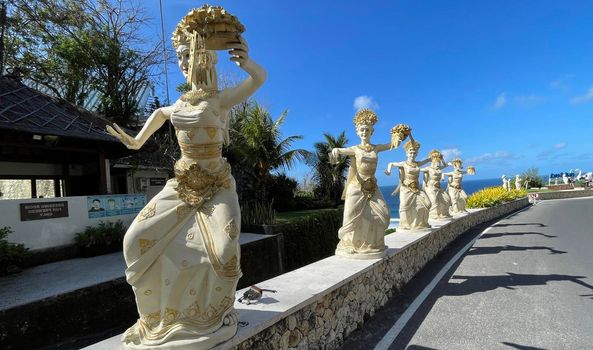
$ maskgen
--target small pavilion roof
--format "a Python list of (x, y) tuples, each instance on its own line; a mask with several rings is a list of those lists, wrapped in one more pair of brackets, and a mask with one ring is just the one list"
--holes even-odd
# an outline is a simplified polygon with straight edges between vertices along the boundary
[(110, 122), (94, 113), (77, 106), (62, 99), (50, 96), (27, 86), (12, 77), (0, 77), (0, 129), (7, 129), (49, 135), (119, 143), (119, 141), (106, 132), (105, 128)]

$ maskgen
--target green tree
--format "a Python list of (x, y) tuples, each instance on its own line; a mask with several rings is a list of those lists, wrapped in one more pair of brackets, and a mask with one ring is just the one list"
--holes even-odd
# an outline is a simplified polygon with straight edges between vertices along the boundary
[(256, 174), (262, 177), (268, 176), (272, 170), (281, 168), (286, 170), (290, 169), (299, 161), (304, 161), (311, 153), (303, 149), (291, 149), (294, 142), (303, 138), (301, 135), (293, 135), (282, 139), (281, 127), (287, 116), (287, 111), (284, 112), (274, 121), (269, 112), (263, 107), (256, 103), (251, 104), (240, 110), (232, 116), (231, 129), (231, 141), (232, 153), (239, 156), (241, 163), (254, 168)]
[(346, 171), (348, 168), (350, 159), (346, 157), (341, 158), (336, 164), (329, 163), (329, 154), (333, 148), (344, 148), (348, 142), (344, 130), (336, 137), (328, 133), (324, 133), (325, 142), (318, 142), (314, 144), (315, 152), (315, 157), (312, 157), (310, 164), (314, 170), (313, 180), (316, 184), (314, 192), (317, 197), (332, 200), (336, 206), (340, 203), (346, 177)]
[(256, 102), (248, 101), (234, 107), (230, 114), (230, 145), (226, 147), (224, 151), (225, 155), (233, 167), (233, 172), (237, 180), (240, 198), (246, 199), (246, 197), (260, 201), (271, 200), (272, 197), (267, 185), (272, 181), (271, 176), (272, 171), (291, 169), (299, 161), (304, 161), (312, 155), (304, 149), (292, 149), (293, 143), (303, 138), (299, 135), (293, 135), (283, 138), (281, 128), (287, 116), (287, 112), (282, 113), (275, 121), (267, 110)]
[(521, 174), (521, 178), (525, 180), (528, 180), (528, 184), (530, 188), (531, 188), (535, 187), (540, 188), (545, 186), (545, 181), (539, 174), (538, 168), (534, 167), (531, 167), (525, 171)]
[(124, 125), (134, 124), (139, 111), (138, 98), (156, 74), (155, 66), (160, 62), (160, 42), (143, 37), (141, 28), (149, 22), (141, 3), (130, 0), (14, 0), (9, 10), (9, 27), (7, 38), (7, 68), (20, 71), (20, 75), (35, 86), (78, 105), (83, 105), (90, 93), (96, 93), (99, 102), (97, 109), (109, 119)]

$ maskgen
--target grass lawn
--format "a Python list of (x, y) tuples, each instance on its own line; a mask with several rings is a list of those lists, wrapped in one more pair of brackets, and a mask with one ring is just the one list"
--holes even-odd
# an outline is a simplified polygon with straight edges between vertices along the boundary
[(325, 211), (329, 211), (336, 210), (336, 208), (322, 208), (324, 209), (302, 210), (296, 211), (278, 212), (276, 215), (276, 223), (281, 224), (288, 223), (293, 220), (299, 218), (314, 215)]

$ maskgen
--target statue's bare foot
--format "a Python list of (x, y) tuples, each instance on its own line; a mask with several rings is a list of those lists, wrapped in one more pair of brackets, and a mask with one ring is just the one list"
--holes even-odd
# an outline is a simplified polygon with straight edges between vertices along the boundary
[(237, 311), (235, 310), (233, 310), (223, 318), (223, 323), (225, 326), (229, 326), (237, 324), (239, 320), (239, 315)]

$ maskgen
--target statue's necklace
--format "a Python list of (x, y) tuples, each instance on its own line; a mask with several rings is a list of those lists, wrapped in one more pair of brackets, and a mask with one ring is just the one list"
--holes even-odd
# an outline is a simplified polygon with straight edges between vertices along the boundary
[(356, 146), (360, 149), (366, 152), (370, 152), (374, 150), (374, 146), (369, 144), (368, 145), (364, 145), (360, 144), (361, 145)]
[(192, 105), (197, 105), (198, 103), (206, 100), (217, 95), (219, 91), (215, 90), (206, 90), (201, 89), (197, 90), (192, 90), (185, 93), (180, 98), (182, 101), (190, 103)]

